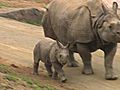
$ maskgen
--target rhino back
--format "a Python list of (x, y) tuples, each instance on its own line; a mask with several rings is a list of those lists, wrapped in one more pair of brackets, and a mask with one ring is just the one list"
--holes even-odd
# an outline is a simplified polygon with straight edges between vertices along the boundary
[(41, 61), (46, 62), (47, 59), (48, 61), (49, 57), (49, 52), (51, 48), (51, 46), (56, 42), (54, 40), (47, 38), (43, 38), (45, 39), (41, 39), (38, 44), (39, 44), (40, 48), (39, 46), (40, 56)]
[(102, 0), (54, 0), (48, 5), (48, 9), (49, 8), (55, 12), (57, 13), (55, 14), (61, 15), (62, 14), (63, 15), (65, 13), (69, 13), (76, 9), (77, 8), (78, 8), (83, 5), (88, 6), (91, 11), (92, 15), (97, 15), (100, 11), (101, 13), (102, 8), (101, 7), (102, 2), (103, 4)]
[[(57, 37), (54, 37), (60, 41), (60, 42), (64, 44), (68, 43), (68, 38), (69, 38), (67, 34), (69, 34), (68, 30), (70, 27), (73, 21), (73, 18), (76, 13), (80, 11), (79, 10), (77, 11), (76, 11), (79, 7), (83, 5), (88, 6), (88, 7), (90, 10), (93, 16), (94, 14), (94, 16), (98, 14), (97, 13), (101, 11), (100, 4), (101, 6), (101, 0), (91, 0), (93, 1), (89, 0), (53, 0), (48, 6), (48, 11), (49, 17), (47, 18), (50, 18), (50, 23), (52, 27), (52, 29), (55, 35), (53, 35)], [(51, 37), (51, 34), (50, 36), (48, 32), (48, 35), (45, 36)], [(93, 8), (93, 5), (94, 3), (95, 5)], [(98, 4), (95, 4), (97, 2)], [(90, 41), (89, 39), (88, 41)]]

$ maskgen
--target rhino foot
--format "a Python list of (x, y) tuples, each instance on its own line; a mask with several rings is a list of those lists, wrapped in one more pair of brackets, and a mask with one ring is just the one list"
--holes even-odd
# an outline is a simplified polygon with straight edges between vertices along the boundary
[(85, 69), (82, 71), (82, 74), (89, 75), (95, 74), (94, 73), (92, 69)]
[(68, 80), (64, 77), (62, 77), (61, 80), (62, 83), (64, 83)]
[(49, 75), (47, 76), (52, 77), (52, 74), (50, 73), (47, 74)]
[(105, 75), (105, 79), (108, 80), (117, 80), (118, 78), (118, 76), (112, 73), (112, 74), (109, 73)]
[(57, 80), (59, 78), (57, 76), (55, 77), (52, 76), (53, 81), (54, 80)]
[(56, 72), (55, 71), (52, 75), (52, 79), (57, 80), (58, 78), (58, 76)]
[(79, 63), (76, 61), (71, 61), (73, 62), (68, 62), (67, 65), (69, 67), (79, 67)]
[(39, 75), (39, 73), (37, 72), (33, 72), (33, 75)]

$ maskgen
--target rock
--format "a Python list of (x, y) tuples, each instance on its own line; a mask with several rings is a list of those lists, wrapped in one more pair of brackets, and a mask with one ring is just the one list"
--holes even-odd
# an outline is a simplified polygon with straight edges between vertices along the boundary
[(3, 17), (4, 17), (16, 20), (23, 22), (24, 22), (36, 25), (40, 25), (41, 24), (41, 20), (45, 10), (41, 8), (42, 9), (37, 10), (39, 9), (33, 8), (26, 8), (24, 9), (20, 9), (16, 10), (3, 13), (0, 13), (0, 16)]

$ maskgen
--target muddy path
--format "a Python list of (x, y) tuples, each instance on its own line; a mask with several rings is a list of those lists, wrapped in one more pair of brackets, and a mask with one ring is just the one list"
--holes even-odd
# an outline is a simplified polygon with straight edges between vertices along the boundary
[[(33, 61), (32, 58), (32, 51), (35, 44), (36, 43), (40, 40), (39, 39), (43, 38), (44, 36), (43, 32), (42, 27), (40, 27), (19, 22), (9, 19), (1, 18), (0, 16), (0, 57), (3, 58), (0, 62), (2, 62), (12, 64), (14, 63), (15, 65), (20, 66), (22, 65), (25, 68), (19, 68), (24, 71), (20, 72), (22, 73), (27, 73), (30, 75), (31, 75), (32, 69), (32, 65)], [(35, 77), (36, 78), (40, 79), (43, 83), (49, 84), (53, 86), (54, 86), (60, 90), (120, 90), (120, 79), (115, 81), (108, 81), (104, 79), (104, 73), (105, 73), (104, 69), (103, 52), (101, 51), (96, 51), (98, 52), (93, 53), (93, 67), (95, 74), (93, 75), (85, 76), (87, 75), (82, 75), (81, 73), (83, 65), (82, 66), (81, 58), (76, 53), (75, 56), (76, 60), (78, 60), (80, 64), (80, 67), (74, 68), (70, 68), (66, 67), (64, 68), (66, 75), (68, 79), (67, 83), (63, 84), (58, 81), (51, 80), (47, 75), (46, 70), (45, 70), (43, 65), (40, 66), (40, 72), (39, 70), (40, 75)], [(118, 46), (118, 50), (116, 55), (114, 59), (114, 68), (117, 73), (119, 77), (120, 78), (120, 46)], [(28, 66), (29, 68), (29, 69), (27, 68)]]

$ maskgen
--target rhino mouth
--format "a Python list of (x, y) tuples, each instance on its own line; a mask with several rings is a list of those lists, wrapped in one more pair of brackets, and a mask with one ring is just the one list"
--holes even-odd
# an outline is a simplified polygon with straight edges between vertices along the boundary
[(60, 64), (65, 65), (67, 63), (62, 63)]
[(117, 35), (116, 34), (115, 41), (119, 43), (120, 43), (120, 34), (119, 36)]
[(61, 62), (62, 65), (64, 65), (68, 62)]

